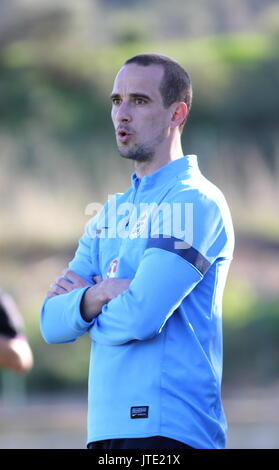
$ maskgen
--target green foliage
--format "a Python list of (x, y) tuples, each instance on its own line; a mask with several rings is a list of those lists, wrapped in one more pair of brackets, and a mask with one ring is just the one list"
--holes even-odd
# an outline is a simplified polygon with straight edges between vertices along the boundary
[(0, 125), (10, 128), (17, 126), (25, 127), (32, 120), (39, 120), (43, 128), (52, 136), (59, 139), (63, 138), (64, 142), (73, 137), (80, 140), (88, 135), (97, 134), (102, 131), (107, 114), (107, 107), (99, 93), (97, 86), (91, 85), (80, 78), (69, 75), (66, 70), (53, 69), (43, 66), (21, 67), (17, 68), (6, 67), (2, 64), (0, 72), (0, 85), (3, 95), (1, 102), (2, 112), (0, 118)]
[(30, 84), (27, 78), (20, 73), (19, 74), (5, 65), (0, 63), (0, 84), (1, 94), (0, 111), (0, 119), (1, 127), (7, 128), (12, 130), (16, 127), (24, 125), (25, 120), (31, 113), (30, 98), (29, 100), (30, 92)]
[(230, 285), (226, 292), (224, 299), (224, 319), (223, 330), (224, 352), (224, 368), (223, 377), (224, 383), (230, 385), (234, 383), (242, 384), (242, 386), (272, 382), (278, 377), (279, 369), (279, 298), (270, 298), (260, 297), (250, 291), (243, 285), (239, 284), (238, 286), (234, 286)]
[[(1, 103), (2, 111), (0, 124), (8, 127), (15, 124), (24, 126), (28, 119), (40, 119), (42, 123), (54, 137), (69, 139), (81, 139), (91, 134), (97, 134), (102, 130), (107, 130), (109, 125), (108, 113), (109, 107), (108, 97), (110, 88), (102, 89), (104, 83), (112, 82), (113, 76), (126, 58), (143, 50), (156, 50), (172, 56), (181, 62), (190, 72), (194, 85), (194, 104), (191, 120), (194, 126), (197, 122), (212, 120), (222, 126), (227, 122), (231, 122), (240, 129), (245, 121), (245, 132), (256, 124), (265, 125), (278, 120), (279, 99), (277, 91), (279, 55), (272, 36), (251, 35), (225, 36), (184, 41), (174, 41), (157, 44), (138, 41), (137, 29), (132, 28), (132, 37), (127, 28), (120, 34), (129, 36), (129, 40), (123, 39), (123, 44), (113, 47), (107, 47), (90, 53), (79, 51), (70, 55), (65, 54), (64, 60), (59, 56), (41, 58), (34, 44), (18, 45), (7, 48), (1, 62), (0, 86), (3, 93)], [(29, 49), (34, 51), (28, 54)]]
[(235, 280), (230, 282), (225, 290), (223, 300), (224, 321), (229, 325), (234, 326), (245, 325), (251, 321), (251, 317), (253, 314), (255, 304), (257, 300), (256, 293), (241, 279), (238, 283)]

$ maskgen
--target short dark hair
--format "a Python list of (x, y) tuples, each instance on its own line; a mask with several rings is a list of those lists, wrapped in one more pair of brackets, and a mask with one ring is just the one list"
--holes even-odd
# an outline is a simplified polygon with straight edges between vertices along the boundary
[[(182, 101), (186, 103), (188, 110), (188, 115), (191, 108), (192, 102), (192, 84), (188, 73), (179, 63), (170, 57), (154, 53), (146, 53), (133, 56), (124, 63), (124, 65), (135, 63), (142, 66), (157, 65), (161, 65), (165, 71), (160, 86), (160, 90), (164, 106), (167, 108), (176, 101)], [(181, 132), (186, 121), (186, 118), (180, 126)]]

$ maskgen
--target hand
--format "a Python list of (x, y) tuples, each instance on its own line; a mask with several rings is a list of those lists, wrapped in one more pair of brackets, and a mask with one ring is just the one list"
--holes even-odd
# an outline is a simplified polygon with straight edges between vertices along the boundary
[[(62, 276), (56, 278), (55, 283), (50, 286), (50, 290), (46, 293), (48, 298), (53, 297), (57, 295), (65, 294), (75, 289), (80, 288), (91, 285), (83, 278), (77, 275), (77, 274), (70, 270), (65, 269)], [(99, 283), (99, 277), (101, 276), (96, 276)]]
[(102, 280), (101, 276), (94, 276), (93, 278), (95, 282), (98, 287), (95, 290), (96, 293), (103, 302), (104, 304), (108, 302), (126, 290), (127, 290), (132, 280), (133, 279), (117, 278), (109, 278)]
[(81, 303), (81, 314), (85, 321), (90, 321), (101, 312), (103, 305), (104, 305), (117, 296), (128, 289), (132, 279), (110, 278), (103, 280), (99, 275), (93, 278), (97, 285), (95, 285), (85, 291)]

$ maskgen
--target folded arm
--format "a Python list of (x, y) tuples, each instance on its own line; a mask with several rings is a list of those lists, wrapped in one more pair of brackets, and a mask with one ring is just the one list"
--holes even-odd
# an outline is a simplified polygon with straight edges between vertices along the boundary
[(196, 285), (203, 277), (202, 273), (190, 263), (178, 255), (160, 248), (153, 248), (146, 250), (135, 276), (128, 289), (103, 306), (102, 311), (95, 321), (90, 334), (96, 342), (113, 345), (122, 344), (132, 340), (147, 340), (160, 333), (167, 320)]
[(220, 257), (227, 242), (227, 235), (219, 208), (211, 200), (200, 198), (193, 208), (193, 230), (191, 243), (163, 233), (163, 223), (157, 235), (153, 235), (147, 240), (146, 247), (135, 275), (127, 290), (103, 306), (102, 311), (95, 320), (89, 336), (97, 342), (105, 344), (118, 345), (135, 340), (148, 340), (159, 334), (170, 317), (200, 281), (215, 260)]
[(158, 238), (147, 240), (146, 248), (133, 280), (109, 279), (94, 284), (93, 279), (98, 269), (92, 265), (92, 259), (90, 255), (89, 238), (83, 235), (77, 253), (69, 268), (88, 282), (69, 291), (65, 290), (66, 283), (57, 286), (66, 292), (59, 290), (53, 298), (47, 298), (42, 309), (41, 324), (42, 333), (46, 341), (51, 343), (72, 341), (86, 332), (90, 329), (90, 336), (97, 342), (114, 345), (123, 344), (132, 340), (147, 340), (160, 333), (167, 320), (179, 306), (183, 300), (202, 279), (210, 265), (220, 254), (226, 242), (226, 235), (220, 215), (215, 209), (213, 213), (206, 206), (203, 211), (196, 212), (197, 228), (194, 220), (194, 243), (181, 248), (184, 242), (173, 237), (166, 238), (162, 235)]
[[(49, 289), (41, 311), (41, 332), (46, 342), (51, 343), (63, 343), (73, 341), (87, 332), (94, 322), (95, 318), (101, 311), (103, 306), (115, 297), (128, 288), (131, 280), (127, 279), (110, 279), (102, 280), (100, 275), (96, 275), (96, 267), (92, 266), (92, 261), (90, 255), (90, 245), (91, 241), (85, 234), (80, 241), (78, 249), (73, 260), (69, 265), (69, 269), (65, 269), (60, 277), (58, 277)], [(90, 296), (86, 295), (90, 290)]]

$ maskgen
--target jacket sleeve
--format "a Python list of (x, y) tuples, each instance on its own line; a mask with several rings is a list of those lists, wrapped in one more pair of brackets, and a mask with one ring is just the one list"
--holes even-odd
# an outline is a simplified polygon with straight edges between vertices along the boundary
[(103, 307), (102, 312), (98, 315), (89, 335), (96, 341), (104, 344), (119, 345), (134, 340), (148, 340), (161, 332), (168, 319), (179, 306), (185, 298), (203, 278), (206, 272), (214, 261), (221, 255), (227, 244), (227, 235), (220, 212), (216, 206), (204, 201), (194, 208), (193, 231), (191, 242), (171, 236), (166, 237), (161, 233), (147, 240), (146, 248), (134, 278), (128, 289)]
[(91, 257), (92, 244), (97, 242), (85, 233), (80, 239), (77, 250), (73, 259), (67, 267), (83, 278), (88, 281), (88, 286), (74, 290), (66, 294), (62, 294), (51, 298), (46, 298), (41, 309), (40, 322), (41, 332), (43, 337), (47, 343), (63, 343), (73, 341), (88, 331), (94, 321), (90, 322), (86, 322), (82, 317), (80, 313), (80, 303), (85, 290), (94, 284), (92, 280), (92, 276), (98, 274), (98, 261), (95, 257), (95, 262), (92, 263), (92, 255)]

